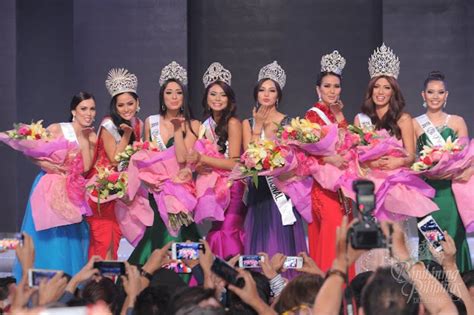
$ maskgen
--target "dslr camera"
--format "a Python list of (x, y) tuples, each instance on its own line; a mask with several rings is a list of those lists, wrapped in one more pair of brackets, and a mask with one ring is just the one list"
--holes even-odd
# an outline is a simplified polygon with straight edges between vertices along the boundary
[(351, 244), (354, 249), (365, 249), (382, 248), (386, 247), (386, 240), (378, 222), (373, 217), (372, 213), (375, 208), (376, 202), (374, 192), (374, 184), (372, 181), (364, 180), (358, 180), (353, 182), (353, 189), (356, 194), (356, 206), (359, 212), (359, 221), (350, 228), (348, 232), (348, 239), (350, 240)]

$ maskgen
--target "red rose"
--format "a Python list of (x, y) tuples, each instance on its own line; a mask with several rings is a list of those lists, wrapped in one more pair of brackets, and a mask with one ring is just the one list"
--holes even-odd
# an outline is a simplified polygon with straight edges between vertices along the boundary
[(98, 197), (99, 194), (97, 190), (95, 189), (93, 189), (91, 193), (92, 196), (97, 197)]
[(297, 133), (296, 130), (292, 130), (294, 131), (291, 131), (290, 135), (291, 137), (296, 138), (297, 137)]
[(144, 150), (148, 150), (149, 148), (149, 142), (147, 141), (143, 143), (142, 149)]
[(432, 159), (428, 156), (425, 156), (422, 160), (423, 163), (429, 166), (433, 164), (433, 163)]
[(37, 139), (37, 140), (41, 139), (41, 135), (37, 134), (35, 135), (35, 139)]
[(266, 169), (270, 169), (271, 166), (270, 161), (268, 157), (266, 157), (263, 161), (263, 168)]
[(114, 173), (110, 174), (107, 178), (107, 181), (114, 183), (116, 183), (119, 177), (119, 173)]

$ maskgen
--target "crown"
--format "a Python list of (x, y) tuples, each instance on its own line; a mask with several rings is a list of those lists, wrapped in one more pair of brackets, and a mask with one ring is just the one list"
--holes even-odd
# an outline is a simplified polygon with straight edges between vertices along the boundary
[(278, 61), (275, 61), (265, 66), (260, 69), (258, 77), (258, 82), (262, 79), (271, 79), (278, 83), (282, 90), (286, 83), (286, 76), (285, 72), (277, 62)]
[(136, 93), (138, 82), (137, 77), (133, 74), (128, 72), (128, 70), (123, 68), (112, 68), (108, 73), (107, 80), (106, 78), (105, 84), (109, 94), (113, 97), (119, 94), (127, 92), (131, 92)]
[(346, 62), (345, 58), (341, 56), (337, 50), (334, 50), (331, 54), (327, 54), (322, 57), (321, 60), (321, 72), (331, 72), (340, 75), (342, 75), (342, 70), (344, 69)]
[(369, 59), (368, 64), (368, 68), (371, 79), (372, 78), (383, 75), (394, 77), (396, 80), (399, 74), (400, 68), (400, 62), (398, 58), (389, 47), (388, 47), (383, 43), (381, 47), (377, 48)]
[(162, 86), (167, 80), (171, 79), (175, 79), (179, 81), (184, 85), (187, 85), (187, 72), (185, 68), (184, 68), (175, 61), (172, 61), (172, 62), (163, 68), (160, 75), (159, 82), (160, 86)]
[(230, 71), (226, 69), (218, 62), (215, 62), (210, 65), (205, 73), (204, 72), (203, 79), (203, 83), (206, 89), (211, 83), (218, 81), (220, 81), (224, 82), (230, 86), (231, 84), (231, 80), (232, 76)]

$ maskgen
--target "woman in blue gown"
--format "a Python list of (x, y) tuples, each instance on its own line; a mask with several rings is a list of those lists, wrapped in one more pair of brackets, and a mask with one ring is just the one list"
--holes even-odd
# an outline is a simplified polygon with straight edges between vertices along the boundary
[[(66, 198), (72, 196), (71, 191), (75, 188), (78, 192), (75, 196), (82, 196), (85, 200), (66, 200), (67, 203), (81, 204), (82, 209), (87, 209), (85, 195), (80, 193), (85, 183), (81, 173), (88, 170), (92, 164), (94, 146), (96, 141), (96, 135), (91, 127), (96, 113), (95, 108), (95, 100), (91, 94), (84, 92), (80, 92), (72, 98), (70, 109), (71, 113), (71, 122), (52, 124), (47, 128), (54, 139), (62, 137), (77, 145), (72, 145), (67, 162), (60, 166), (44, 160), (34, 160), (42, 169), (34, 181), (31, 190), (21, 229), (32, 237), (35, 249), (35, 255), (34, 268), (62, 270), (69, 275), (73, 275), (82, 269), (87, 260), (89, 241), (89, 233), (87, 223), (83, 221), (76, 223), (63, 225), (40, 230), (35, 227), (34, 212), (31, 198), (42, 178), (48, 173), (59, 174), (66, 177), (79, 172), (79, 176), (73, 177), (78, 181), (74, 183), (68, 182)], [(23, 272), (18, 261), (16, 259), (13, 269), (14, 276), (18, 281), (22, 278)], [(64, 184), (66, 180), (55, 182), (56, 185)], [(59, 188), (52, 185), (51, 190)], [(34, 209), (40, 212), (43, 209)]]

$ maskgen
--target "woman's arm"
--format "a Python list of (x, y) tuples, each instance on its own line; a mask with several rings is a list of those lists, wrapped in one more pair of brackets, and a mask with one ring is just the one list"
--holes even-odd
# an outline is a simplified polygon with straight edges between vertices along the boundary
[(401, 117), (397, 123), (401, 131), (401, 135), (404, 147), (408, 154), (407, 158), (403, 158), (403, 166), (410, 166), (415, 160), (415, 136), (414, 129), (411, 116), (407, 113), (403, 113)]
[(235, 118), (231, 118), (228, 123), (228, 147), (229, 159), (223, 159), (212, 157), (205, 155), (201, 155), (200, 160), (203, 163), (214, 168), (224, 169), (228, 170), (232, 170), (240, 156), (242, 144), (242, 125), (240, 121)]
[(455, 128), (453, 128), (456, 133), (458, 137), (468, 137), (468, 129), (464, 119), (461, 116), (453, 115), (450, 120), (452, 124), (451, 125)]
[(150, 130), (149, 117), (145, 119), (144, 126), (144, 141), (149, 141), (150, 139)]

